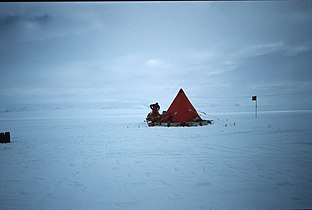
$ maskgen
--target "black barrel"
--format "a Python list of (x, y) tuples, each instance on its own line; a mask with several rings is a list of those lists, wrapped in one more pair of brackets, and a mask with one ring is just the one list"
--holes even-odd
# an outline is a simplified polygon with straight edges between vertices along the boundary
[(5, 143), (5, 137), (4, 133), (0, 133), (0, 143)]
[(4, 143), (10, 143), (10, 132), (5, 132), (4, 135)]

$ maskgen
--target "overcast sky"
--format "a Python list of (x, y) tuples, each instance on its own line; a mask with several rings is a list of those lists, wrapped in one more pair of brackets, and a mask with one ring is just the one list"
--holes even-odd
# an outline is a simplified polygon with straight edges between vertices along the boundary
[(127, 3), (82, 3), (0, 3), (0, 108), (4, 109), (17, 104), (96, 104), (103, 107), (118, 103), (127, 106), (143, 106), (158, 101), (163, 109), (167, 108), (181, 87), (183, 88), (195, 106), (199, 106), (207, 112), (215, 106), (222, 108), (252, 106), (251, 95), (257, 95), (261, 104), (269, 109), (309, 109), (312, 105), (312, 1), (257, 1), (255, 2), (183, 2), (159, 3), (155, 2)]

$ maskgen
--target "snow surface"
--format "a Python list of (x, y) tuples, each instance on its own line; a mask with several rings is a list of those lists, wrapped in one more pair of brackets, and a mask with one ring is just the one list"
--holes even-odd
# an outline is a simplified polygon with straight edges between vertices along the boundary
[(144, 110), (128, 111), (130, 110), (100, 110), (81, 115), (78, 111), (73, 114), (60, 110), (48, 114), (42, 112), (0, 113), (0, 131), (10, 131), (12, 140), (11, 144), (0, 144), (0, 209), (269, 209), (312, 208), (312, 112), (261, 112), (256, 120), (253, 113), (243, 113), (211, 114), (205, 119), (214, 119), (216, 124), (200, 127), (147, 127), (143, 121), (148, 111)]

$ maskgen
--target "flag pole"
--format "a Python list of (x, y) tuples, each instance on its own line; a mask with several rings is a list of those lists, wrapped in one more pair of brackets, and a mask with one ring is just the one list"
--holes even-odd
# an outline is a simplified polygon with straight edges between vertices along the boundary
[(257, 99), (256, 97), (256, 101), (255, 114), (255, 118), (257, 118)]
[(255, 118), (257, 118), (257, 96), (252, 96), (252, 101), (256, 101), (255, 108)]

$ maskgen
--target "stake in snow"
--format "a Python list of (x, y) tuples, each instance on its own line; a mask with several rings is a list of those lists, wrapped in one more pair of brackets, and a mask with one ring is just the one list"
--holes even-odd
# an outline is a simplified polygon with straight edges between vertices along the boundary
[(191, 103), (182, 89), (180, 89), (177, 95), (171, 104), (168, 110), (160, 114), (159, 111), (160, 107), (158, 103), (153, 104), (149, 105), (152, 110), (153, 111), (148, 114), (146, 119), (148, 126), (169, 126), (167, 127), (174, 126), (201, 126), (211, 124), (213, 123), (213, 120), (203, 120), (199, 115)]

